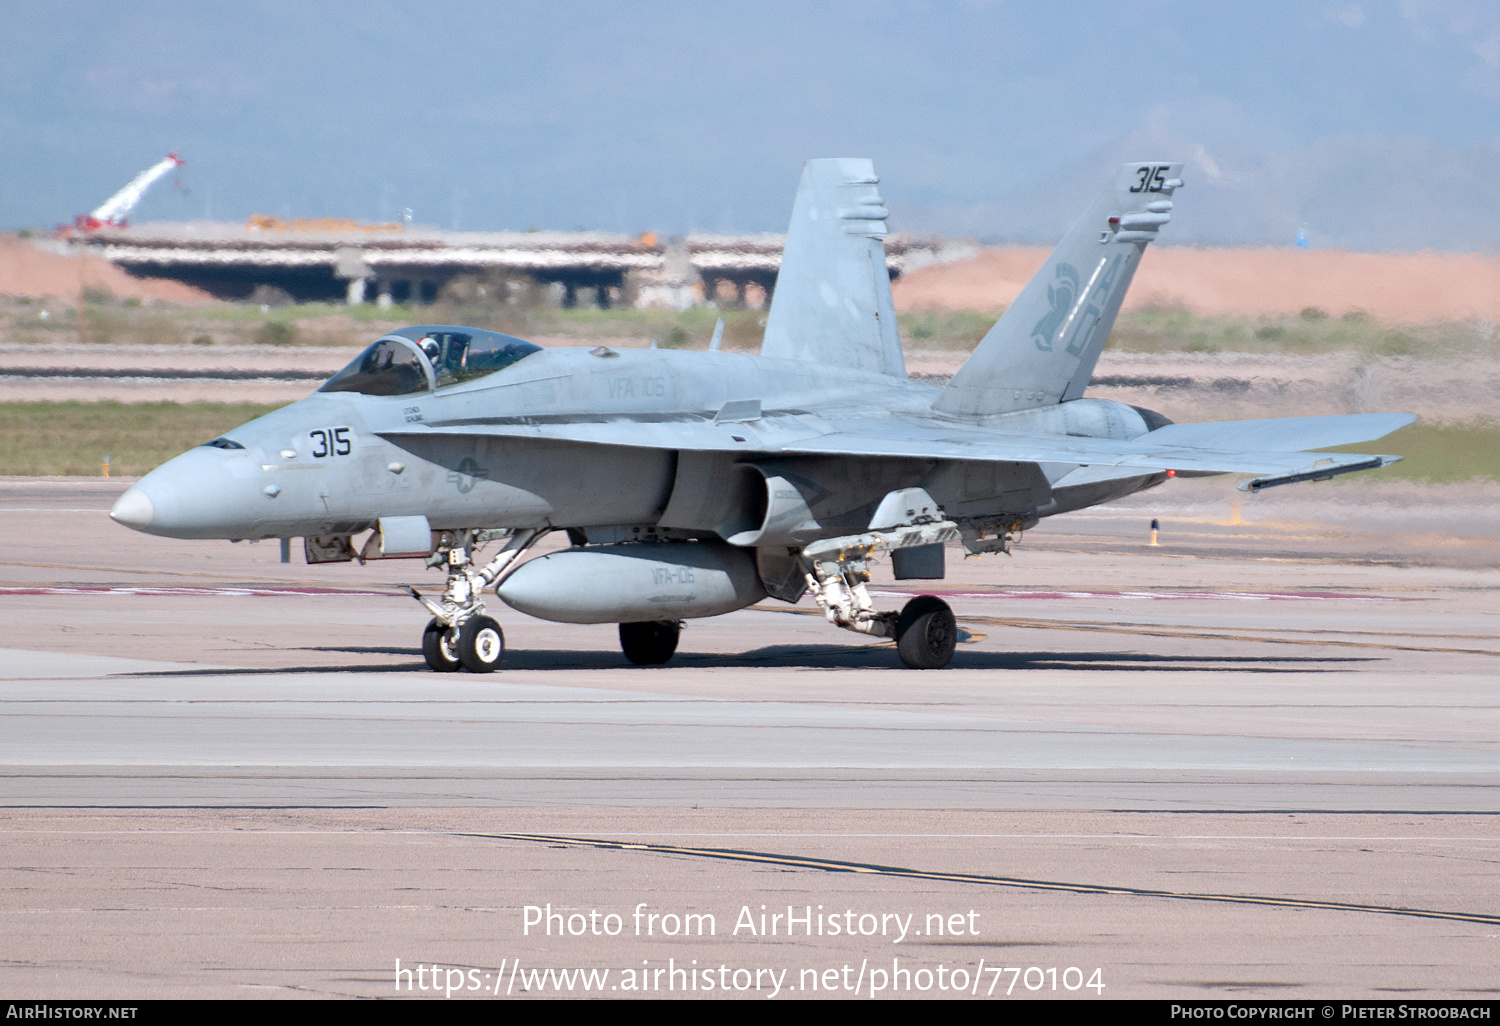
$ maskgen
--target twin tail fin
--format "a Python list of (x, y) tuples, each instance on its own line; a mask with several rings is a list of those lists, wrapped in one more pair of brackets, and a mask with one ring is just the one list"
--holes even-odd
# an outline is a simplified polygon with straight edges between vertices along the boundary
[(955, 416), (986, 416), (1056, 404), (1082, 396), (1146, 246), (1170, 219), (1173, 192), (1181, 186), (1181, 162), (1139, 162), (1125, 165), (1066, 236), (934, 402), (934, 411)]
[(871, 160), (864, 158), (811, 159), (804, 165), (764, 334), (761, 355), (876, 372), (902, 378), (905, 373), (883, 244), (887, 213)]

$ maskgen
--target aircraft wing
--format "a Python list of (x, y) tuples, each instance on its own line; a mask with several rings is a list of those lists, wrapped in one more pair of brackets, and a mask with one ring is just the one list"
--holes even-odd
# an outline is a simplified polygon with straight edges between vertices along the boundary
[(920, 418), (862, 419), (841, 423), (798, 412), (766, 415), (747, 422), (718, 422), (706, 416), (661, 418), (616, 417), (560, 421), (543, 418), (485, 418), (402, 428), (382, 435), (392, 439), (467, 436), (530, 438), (681, 450), (896, 457), (1067, 464), (1137, 468), (1144, 470), (1267, 475), (1265, 482), (1250, 482), (1251, 489), (1384, 465), (1400, 457), (1303, 451), (1375, 439), (1414, 421), (1411, 414), (1390, 413), (1170, 425), (1131, 440), (1034, 433), (1016, 433)]
[(862, 435), (839, 434), (781, 447), (783, 452), (892, 456), (1069, 464), (1139, 469), (1145, 472), (1237, 473), (1261, 475), (1247, 485), (1252, 492), (1276, 484), (1325, 478), (1352, 471), (1380, 467), (1399, 460), (1400, 456), (1247, 449), (1216, 449), (1151, 440), (1150, 434), (1131, 441), (1067, 436), (1012, 436), (987, 434), (979, 439), (956, 436), (950, 432), (946, 436), (884, 440)]
[(843, 432), (781, 446), (783, 452), (832, 453), (1109, 466), (1147, 470), (1266, 475), (1266, 482), (1250, 482), (1253, 488), (1386, 465), (1400, 457), (1301, 451), (1382, 436), (1416, 419), (1408, 414), (1372, 414), (1263, 421), (1171, 425), (1131, 440), (1040, 434), (1008, 434), (976, 428), (920, 423), (878, 422), (857, 433)]
[(1404, 412), (1192, 424), (1172, 424), (1130, 440), (1065, 435), (1011, 433), (964, 425), (892, 420), (863, 425), (859, 432), (842, 432), (782, 446), (783, 451), (1065, 463), (1227, 473), (1270, 473), (1313, 463), (1315, 459), (1331, 458), (1339, 464), (1369, 460), (1373, 457), (1350, 454), (1311, 453), (1304, 451), (1377, 439), (1416, 420)]

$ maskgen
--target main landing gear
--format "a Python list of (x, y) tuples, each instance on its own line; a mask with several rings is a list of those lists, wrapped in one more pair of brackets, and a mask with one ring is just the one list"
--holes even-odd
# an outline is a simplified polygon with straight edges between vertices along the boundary
[(673, 655), (678, 645), (682, 623), (675, 620), (662, 620), (619, 624), (619, 637), (622, 650), (627, 659), (635, 665), (658, 665), (666, 663)]
[(807, 546), (801, 554), (808, 590), (830, 623), (852, 631), (895, 640), (902, 663), (911, 669), (942, 669), (952, 660), (957, 639), (957, 624), (951, 609), (945, 602), (931, 595), (912, 598), (899, 613), (876, 611), (866, 586), (870, 578), (867, 559), (876, 548), (899, 548), (948, 542), (959, 535), (958, 527), (950, 521), (931, 521), (905, 525), (888, 531), (872, 531), (859, 536), (832, 539)]
[[(423, 634), (422, 649), (428, 668), (438, 672), (454, 672), (461, 668), (473, 673), (489, 673), (501, 667), (505, 643), (500, 625), (486, 614), (480, 597), (484, 589), (497, 584), (504, 574), (546, 531), (493, 532), (471, 531), (445, 532), (437, 551), (430, 559), (429, 565), (446, 565), (447, 582), (440, 602), (435, 602), (410, 589), (412, 596), (434, 613)], [(489, 563), (477, 568), (472, 560), (475, 546), (505, 536), (507, 543)]]
[(857, 568), (850, 563), (829, 564), (816, 562), (807, 577), (809, 590), (830, 622), (842, 628), (874, 636), (894, 639), (903, 665), (912, 669), (940, 669), (946, 667), (953, 657), (957, 639), (956, 619), (948, 604), (935, 596), (925, 595), (912, 598), (900, 612), (876, 612), (866, 586), (870, 575), (861, 560)]

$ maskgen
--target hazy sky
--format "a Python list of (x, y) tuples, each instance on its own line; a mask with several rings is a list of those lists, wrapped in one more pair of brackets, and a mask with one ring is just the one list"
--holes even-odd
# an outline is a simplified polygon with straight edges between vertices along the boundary
[(465, 229), (578, 228), (672, 231), (783, 231), (801, 161), (812, 156), (872, 156), (897, 230), (932, 230), (993, 240), (1052, 241), (1123, 160), (1187, 159), (1186, 185), (1163, 241), (1289, 243), (1305, 227), (1314, 245), (1494, 250), (1500, 237), (1500, 4), (1478, 0), (1103, 2), (693, 2), (407, 3), (0, 0), (0, 227), (49, 226), (91, 208), (171, 148), (188, 159), (180, 184), (161, 182), (133, 219), (243, 219), (251, 213), (389, 219), (411, 206), (418, 222)]

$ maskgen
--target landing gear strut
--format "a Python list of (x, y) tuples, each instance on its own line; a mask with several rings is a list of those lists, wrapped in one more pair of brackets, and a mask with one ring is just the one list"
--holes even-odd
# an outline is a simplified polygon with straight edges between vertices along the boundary
[(434, 602), (410, 588), (411, 595), (434, 614), (424, 632), (422, 646), (425, 663), (436, 672), (452, 672), (462, 668), (474, 673), (489, 673), (501, 667), (505, 643), (499, 623), (487, 615), (480, 597), (484, 589), (494, 585), (546, 531), (532, 530), (509, 533), (506, 545), (490, 562), (476, 569), (472, 558), (475, 546), (507, 534), (502, 532), (468, 530), (444, 533), (442, 542), (429, 561), (430, 566), (445, 565), (448, 579), (440, 602)]
[(659, 665), (667, 662), (675, 652), (680, 638), (681, 621), (664, 620), (644, 622), (624, 623), (619, 624), (619, 635), (622, 651), (630, 662), (637, 665)]
[(898, 615), (894, 612), (877, 612), (866, 587), (870, 577), (867, 562), (867, 553), (859, 553), (856, 558), (844, 558), (844, 554), (835, 560), (813, 559), (806, 577), (808, 589), (829, 622), (842, 628), (879, 637), (895, 637)]

